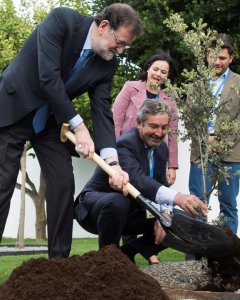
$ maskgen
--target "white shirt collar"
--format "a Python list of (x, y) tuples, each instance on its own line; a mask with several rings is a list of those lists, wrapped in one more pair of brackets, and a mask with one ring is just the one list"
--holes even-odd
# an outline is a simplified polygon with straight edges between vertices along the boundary
[(92, 38), (91, 40), (92, 34), (92, 30), (93, 22), (89, 29), (88, 34), (83, 47), (83, 50), (88, 49), (92, 49)]

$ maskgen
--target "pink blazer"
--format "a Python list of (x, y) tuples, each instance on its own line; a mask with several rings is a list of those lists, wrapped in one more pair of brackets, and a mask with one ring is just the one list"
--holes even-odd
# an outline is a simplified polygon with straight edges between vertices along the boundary
[[(115, 125), (115, 133), (117, 137), (125, 132), (130, 128), (135, 127), (137, 118), (136, 115), (138, 110), (146, 99), (146, 81), (127, 81), (118, 95), (114, 103), (113, 108), (113, 117)], [(169, 96), (162, 92), (160, 92), (160, 101), (163, 101), (168, 107), (171, 113), (171, 117), (169, 125), (169, 129), (173, 131), (173, 132), (177, 132), (178, 128), (178, 111), (175, 103), (173, 99)], [(177, 134), (168, 134), (165, 140), (168, 145), (169, 151), (169, 155), (168, 168), (178, 168), (178, 155)]]

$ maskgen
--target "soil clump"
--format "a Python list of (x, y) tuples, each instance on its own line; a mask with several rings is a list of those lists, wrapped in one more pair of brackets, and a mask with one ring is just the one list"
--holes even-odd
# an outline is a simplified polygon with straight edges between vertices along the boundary
[(104, 248), (98, 251), (91, 251), (82, 256), (77, 255), (64, 259), (47, 259), (43, 258), (35, 259), (30, 259), (14, 270), (8, 280), (0, 286), (0, 299), (3, 300), (30, 300), (34, 299), (75, 300), (88, 299), (92, 300), (103, 299), (132, 299), (141, 300), (148, 299), (169, 300), (169, 298), (161, 288), (160, 284), (152, 277), (144, 273), (125, 256), (122, 252), (112, 245)]
[(221, 228), (226, 231), (226, 232), (232, 239), (234, 243), (235, 253), (234, 255), (221, 258), (208, 259), (208, 266), (211, 271), (211, 282), (205, 286), (198, 290), (207, 290), (211, 291), (222, 292), (227, 291), (234, 292), (240, 289), (240, 240), (237, 235), (233, 234), (231, 230), (227, 226), (221, 225)]
[[(220, 258), (203, 258), (198, 260), (194, 260), (181, 262), (160, 262), (160, 264), (153, 266), (145, 267), (143, 271), (157, 280), (163, 289), (180, 289), (198, 291), (221, 292), (240, 292), (240, 240), (237, 235), (233, 234), (231, 230), (226, 226), (220, 224), (220, 228), (224, 230), (233, 240), (233, 254), (234, 255)], [(220, 249), (218, 250), (224, 253), (224, 249)]]

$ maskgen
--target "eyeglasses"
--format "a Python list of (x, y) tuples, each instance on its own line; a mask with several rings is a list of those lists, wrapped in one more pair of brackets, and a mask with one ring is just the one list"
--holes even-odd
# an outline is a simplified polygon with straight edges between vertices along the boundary
[(131, 46), (126, 43), (127, 42), (120, 41), (114, 29), (111, 28), (112, 31), (115, 39), (115, 44), (116, 42), (117, 47), (125, 48), (129, 48)]

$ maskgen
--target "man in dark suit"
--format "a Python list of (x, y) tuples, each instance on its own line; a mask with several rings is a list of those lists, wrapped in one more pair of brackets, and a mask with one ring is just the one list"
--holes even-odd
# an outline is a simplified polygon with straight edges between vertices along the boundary
[[(65, 144), (60, 142), (60, 130), (62, 122), (69, 122), (76, 138), (77, 149), (83, 157), (92, 159), (95, 149), (107, 163), (118, 162), (118, 158), (116, 150), (114, 128), (110, 107), (111, 99), (110, 93), (113, 76), (117, 68), (117, 61), (116, 54), (121, 54), (126, 46), (130, 45), (136, 37), (141, 33), (142, 25), (138, 16), (131, 6), (117, 3), (109, 6), (102, 10), (95, 18), (84, 16), (69, 8), (56, 8), (43, 20), (31, 34), (14, 60), (2, 73), (0, 79), (0, 238), (2, 237), (19, 168), (19, 162), (26, 140), (30, 140), (37, 156), (47, 184), (46, 196), (47, 204), (48, 239), (49, 257), (68, 257), (71, 245), (74, 184), (71, 160), (70, 154)], [(82, 119), (75, 110), (71, 100), (87, 91), (89, 92), (94, 132), (94, 143)], [(128, 175), (115, 163), (115, 175), (109, 180), (112, 187), (125, 193)]]
[[(122, 169), (128, 172), (130, 181), (134, 187), (138, 189), (143, 196), (157, 203), (161, 204), (161, 209), (166, 216), (170, 217), (169, 215), (173, 209), (173, 205), (178, 205), (191, 215), (196, 217), (198, 214), (194, 208), (199, 205), (202, 209), (205, 216), (208, 208), (196, 196), (181, 194), (165, 186), (167, 184), (166, 175), (166, 170), (168, 158), (168, 149), (166, 144), (163, 140), (167, 132), (169, 120), (169, 113), (167, 107), (162, 103), (155, 100), (146, 100), (138, 112), (137, 117), (137, 128), (133, 128), (118, 138), (117, 145), (117, 149), (119, 157), (119, 161)], [(121, 249), (133, 260), (135, 254), (139, 252), (147, 259), (152, 255), (158, 253), (164, 247), (155, 243), (159, 244), (165, 236), (165, 232), (158, 221), (156, 222), (155, 218), (147, 218), (145, 209), (133, 199), (129, 196), (125, 196), (120, 193), (113, 190), (108, 183), (106, 174), (97, 167), (94, 174), (75, 201), (75, 217), (79, 224), (86, 230), (92, 233), (99, 235), (99, 248), (113, 243), (118, 246), (122, 234), (143, 234), (143, 236), (123, 246)], [(154, 225), (155, 229), (156, 238), (154, 236)]]

